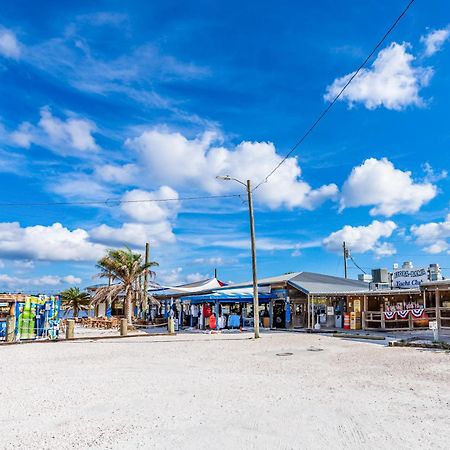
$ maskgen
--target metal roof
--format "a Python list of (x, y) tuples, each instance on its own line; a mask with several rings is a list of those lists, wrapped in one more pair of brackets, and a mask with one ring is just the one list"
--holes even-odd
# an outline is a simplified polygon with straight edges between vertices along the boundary
[[(303, 272), (292, 272), (272, 277), (260, 278), (258, 280), (258, 285), (260, 286), (273, 284), (286, 282)], [(249, 282), (244, 282), (228, 285), (227, 288), (235, 288), (252, 286), (252, 281), (247, 281)]]
[(443, 280), (439, 280), (422, 282), (421, 285), (422, 286), (427, 286), (425, 287), (438, 285), (450, 286), (450, 279), (445, 279)]
[(302, 272), (288, 280), (288, 284), (307, 294), (324, 293), (360, 292), (367, 291), (368, 287), (367, 283), (355, 280), (332, 276), (309, 272)]

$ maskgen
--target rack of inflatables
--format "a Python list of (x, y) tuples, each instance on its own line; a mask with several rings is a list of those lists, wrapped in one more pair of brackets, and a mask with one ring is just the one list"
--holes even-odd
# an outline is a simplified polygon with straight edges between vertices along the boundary
[[(48, 296), (44, 295), (32, 296), (27, 296), (19, 295), (15, 301), (15, 307), (11, 308), (15, 314), (15, 340), (57, 339), (59, 335), (61, 302), (59, 296)], [(0, 335), (6, 335), (6, 326), (3, 321), (3, 327), (0, 331)]]

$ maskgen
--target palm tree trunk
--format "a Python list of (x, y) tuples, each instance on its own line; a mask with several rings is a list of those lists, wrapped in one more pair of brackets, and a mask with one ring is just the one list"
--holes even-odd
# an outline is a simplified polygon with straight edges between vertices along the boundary
[(73, 306), (74, 316), (75, 321), (78, 317), (78, 305), (76, 302)]
[(129, 325), (132, 325), (132, 307), (131, 309), (132, 303), (132, 299), (133, 291), (130, 285), (126, 290), (125, 307), (125, 316)]

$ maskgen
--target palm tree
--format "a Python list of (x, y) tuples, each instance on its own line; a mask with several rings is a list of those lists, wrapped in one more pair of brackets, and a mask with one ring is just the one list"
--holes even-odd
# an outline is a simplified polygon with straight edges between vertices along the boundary
[(133, 296), (136, 292), (135, 287), (139, 278), (147, 272), (151, 278), (156, 274), (148, 268), (154, 266), (158, 266), (158, 263), (152, 262), (146, 263), (142, 261), (142, 255), (135, 253), (128, 248), (124, 249), (111, 249), (107, 250), (106, 255), (98, 261), (97, 266), (101, 271), (97, 276), (103, 278), (109, 278), (113, 284), (97, 289), (94, 295), (94, 302), (98, 303), (108, 298), (113, 298), (121, 292), (125, 292), (125, 298), (124, 302), (125, 310), (125, 317), (127, 318), (128, 324), (132, 325), (132, 302)]
[(62, 303), (63, 302), (66, 308), (73, 308), (73, 314), (75, 319), (78, 318), (78, 314), (80, 309), (86, 309), (90, 303), (91, 299), (88, 293), (82, 291), (77, 287), (73, 287), (61, 292)]

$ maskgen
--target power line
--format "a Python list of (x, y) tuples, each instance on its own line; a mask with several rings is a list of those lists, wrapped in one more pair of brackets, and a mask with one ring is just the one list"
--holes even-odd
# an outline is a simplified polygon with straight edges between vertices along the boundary
[(198, 200), (241, 197), (241, 194), (231, 194), (227, 195), (198, 196), (186, 197), (155, 199), (148, 199), (126, 200), (116, 199), (112, 198), (104, 200), (61, 202), (8, 202), (0, 203), (0, 207), (13, 206), (53, 206), (76, 205), (104, 205), (113, 207), (121, 204), (136, 203), (148, 203), (171, 202), (181, 201)]
[(303, 135), (284, 157), (264, 179), (251, 190), (254, 191), (259, 188), (262, 184), (266, 183), (269, 179), (289, 157), (304, 141), (334, 105), (354, 79), (364, 67), (374, 54), (384, 42), (389, 35), (407, 12), (414, 2), (416, 0), (410, 0), (407, 5), (386, 32), (366, 58), (349, 79), (340, 91), (319, 115)]
[(356, 263), (351, 254), (350, 253), (350, 258), (354, 265), (361, 271), (365, 274), (367, 274), (367, 272)]

